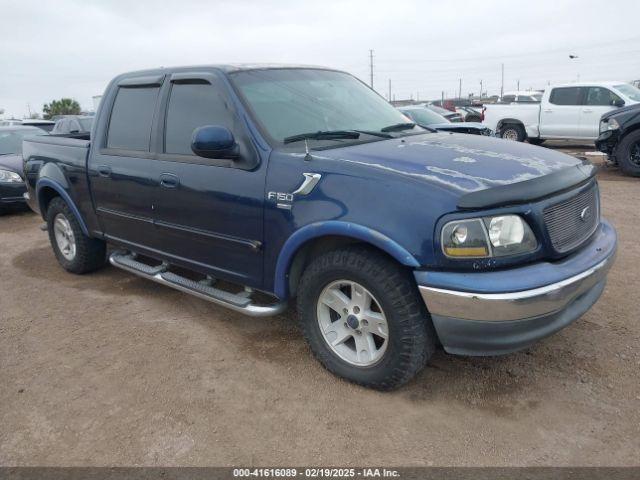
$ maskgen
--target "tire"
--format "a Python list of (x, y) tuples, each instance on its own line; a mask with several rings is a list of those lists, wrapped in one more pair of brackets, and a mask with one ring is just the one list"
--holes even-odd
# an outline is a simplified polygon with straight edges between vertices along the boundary
[[(390, 390), (405, 384), (422, 369), (435, 350), (436, 335), (430, 318), (411, 275), (391, 259), (372, 249), (360, 246), (353, 246), (328, 252), (314, 259), (303, 272), (298, 291), (297, 306), (299, 320), (302, 332), (314, 355), (327, 370), (354, 383), (380, 390)], [(348, 305), (348, 316), (340, 306), (345, 304), (337, 301), (330, 307), (320, 299), (327, 299), (327, 292), (335, 292), (335, 288), (344, 293), (346, 299), (355, 299), (354, 303), (361, 304), (357, 294), (352, 292), (367, 293), (372, 297), (370, 306), (358, 311), (356, 306)], [(372, 341), (371, 349), (363, 350), (355, 346)], [(384, 338), (381, 317), (385, 323), (387, 336)], [(329, 341), (337, 343), (336, 347), (330, 346)], [(347, 335), (351, 335), (348, 339), (338, 342)], [(332, 323), (327, 322), (327, 311)], [(329, 326), (321, 328), (321, 322)]]
[(49, 204), (46, 215), (47, 227), (49, 238), (57, 260), (64, 269), (75, 274), (84, 274), (95, 270), (105, 265), (106, 245), (104, 241), (88, 237), (84, 234), (78, 221), (66, 202), (61, 197), (55, 197)]
[(637, 130), (624, 137), (617, 147), (615, 157), (620, 167), (625, 174), (636, 177), (640, 176), (640, 130)]
[(506, 124), (501, 128), (500, 133), (500, 137), (507, 140), (512, 140), (522, 142), (526, 139), (526, 133), (524, 129), (521, 125), (513, 124)]
[(544, 139), (536, 138), (528, 138), (528, 142), (533, 145), (539, 146), (543, 144), (545, 141)]

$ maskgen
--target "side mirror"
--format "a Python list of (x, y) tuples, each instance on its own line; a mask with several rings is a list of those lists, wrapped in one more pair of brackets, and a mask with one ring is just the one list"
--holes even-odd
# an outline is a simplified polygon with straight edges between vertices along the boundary
[(625, 102), (621, 99), (617, 99), (612, 102), (613, 107), (614, 106), (619, 108), (625, 106)]
[(209, 125), (198, 128), (193, 132), (191, 146), (192, 151), (197, 155), (205, 158), (236, 159), (239, 157), (239, 147), (235, 140), (233, 135), (227, 127)]

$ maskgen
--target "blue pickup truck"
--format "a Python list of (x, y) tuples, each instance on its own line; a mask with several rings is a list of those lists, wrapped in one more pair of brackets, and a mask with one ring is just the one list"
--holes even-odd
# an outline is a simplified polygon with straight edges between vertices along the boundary
[(278, 315), (295, 298), (301, 330), (315, 356), (331, 372), (362, 385), (383, 390), (395, 388), (411, 379), (427, 362), (439, 343), (449, 353), (468, 355), (497, 355), (522, 349), (579, 319), (600, 297), (616, 250), (616, 232), (601, 216), (594, 166), (555, 151), (489, 137), (428, 131), (416, 125), (360, 81), (347, 73), (325, 68), (292, 66), (221, 65), (148, 70), (120, 75), (108, 85), (89, 135), (35, 137), (24, 141), (23, 152), (28, 204), (45, 218), (53, 251), (64, 269), (81, 275), (109, 263), (116, 267), (252, 316)]

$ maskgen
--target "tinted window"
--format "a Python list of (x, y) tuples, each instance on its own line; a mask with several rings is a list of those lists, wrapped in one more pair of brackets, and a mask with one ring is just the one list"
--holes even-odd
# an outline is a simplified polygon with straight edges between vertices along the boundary
[(63, 119), (56, 121), (56, 123), (54, 129), (54, 133), (60, 134), (62, 133), (66, 133), (65, 128), (67, 124), (67, 120)]
[(167, 113), (165, 128), (165, 153), (194, 155), (191, 149), (191, 140), (194, 130), (205, 125), (219, 125), (232, 129), (232, 120), (224, 98), (216, 87), (208, 83), (173, 83)]
[(586, 104), (594, 106), (612, 106), (616, 100), (621, 100), (619, 97), (609, 90), (605, 88), (601, 87), (590, 87), (588, 91)]
[(549, 102), (556, 105), (580, 105), (580, 88), (576, 87), (567, 87), (565, 88), (556, 88), (552, 91)]
[(504, 97), (503, 95), (502, 101), (506, 103), (515, 102), (515, 95), (505, 95)]
[(22, 142), (25, 137), (43, 134), (42, 130), (35, 128), (27, 128), (16, 130), (6, 129), (0, 130), (0, 155), (20, 154), (22, 151)]
[(107, 147), (143, 151), (149, 151), (150, 135), (155, 105), (159, 87), (146, 87), (144, 88), (120, 88), (116, 97), (110, 119), (107, 142)]
[(69, 121), (69, 130), (70, 134), (71, 132), (75, 133), (80, 131), (81, 130), (77, 120), (74, 119)]
[(78, 119), (78, 121), (81, 127), (81, 131), (90, 131), (92, 126), (93, 121), (93, 117), (87, 117), (89, 118), (84, 118)]

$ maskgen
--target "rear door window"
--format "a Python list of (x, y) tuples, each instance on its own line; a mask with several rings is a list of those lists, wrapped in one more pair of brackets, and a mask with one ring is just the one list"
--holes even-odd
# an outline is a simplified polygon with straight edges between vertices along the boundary
[(176, 82), (172, 84), (168, 106), (165, 127), (165, 153), (171, 154), (194, 155), (191, 149), (191, 141), (194, 130), (200, 127), (209, 125), (222, 126), (232, 130), (233, 122), (225, 98), (217, 87), (205, 81), (196, 80), (182, 83)]
[(138, 87), (132, 88), (120, 87), (117, 93), (110, 119), (107, 137), (107, 148), (141, 151), (149, 152), (151, 130), (156, 102), (158, 95), (159, 87), (153, 87)]
[(581, 97), (581, 88), (577, 87), (562, 87), (560, 88), (555, 88), (551, 93), (549, 102), (556, 105), (564, 105), (571, 106), (580, 105)]

